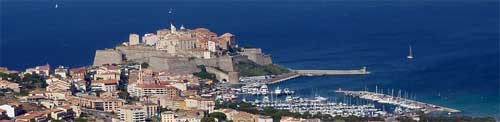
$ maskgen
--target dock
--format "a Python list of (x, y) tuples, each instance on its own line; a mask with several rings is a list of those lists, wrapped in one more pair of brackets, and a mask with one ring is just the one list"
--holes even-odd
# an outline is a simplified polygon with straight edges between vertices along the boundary
[(315, 76), (332, 75), (364, 75), (369, 74), (371, 73), (366, 70), (366, 67), (361, 68), (363, 69), (355, 70), (293, 70), (293, 71), (302, 76)]
[(366, 91), (351, 91), (339, 89), (335, 91), (335, 92), (344, 94), (350, 96), (356, 96), (361, 98), (364, 99), (375, 101), (381, 103), (391, 104), (394, 105), (412, 109), (418, 109), (423, 111), (424, 113), (439, 112), (457, 113), (462, 112), (459, 110), (445, 107), (417, 101), (403, 98), (399, 97), (396, 97), (389, 95), (378, 93)]

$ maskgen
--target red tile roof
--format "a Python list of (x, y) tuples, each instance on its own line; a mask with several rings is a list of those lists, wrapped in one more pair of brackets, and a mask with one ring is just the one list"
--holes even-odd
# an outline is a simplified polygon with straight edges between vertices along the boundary
[(80, 67), (76, 68), (72, 68), (71, 67), (70, 72), (78, 73), (82, 73), (86, 72), (86, 67)]

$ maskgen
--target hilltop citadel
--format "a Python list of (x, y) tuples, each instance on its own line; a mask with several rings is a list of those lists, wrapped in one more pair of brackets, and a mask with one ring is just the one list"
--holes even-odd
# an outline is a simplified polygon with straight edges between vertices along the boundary
[(148, 33), (143, 35), (142, 40), (138, 34), (129, 34), (129, 42), (125, 42), (120, 46), (118, 46), (114, 49), (97, 50), (95, 56), (93, 66), (99, 66), (105, 64), (121, 64), (129, 62), (148, 63), (154, 72), (165, 71), (171, 73), (190, 74), (200, 71), (196, 66), (201, 65), (207, 66), (220, 76), (228, 77), (220, 79), (234, 83), (238, 82), (238, 73), (235, 64), (242, 62), (248, 62), (250, 61), (259, 65), (268, 65), (272, 64), (271, 56), (263, 53), (260, 48), (241, 48), (237, 45), (235, 36), (230, 33), (225, 33), (219, 36), (215, 33), (205, 28), (188, 29), (182, 26), (178, 29), (171, 23), (170, 29), (161, 29), (154, 33)]

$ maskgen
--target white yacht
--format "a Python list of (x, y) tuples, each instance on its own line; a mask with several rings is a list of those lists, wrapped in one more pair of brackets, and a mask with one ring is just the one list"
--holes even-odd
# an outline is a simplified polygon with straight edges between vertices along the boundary
[(264, 94), (263, 95), (268, 93), (268, 89), (267, 85), (262, 85), (260, 89), (260, 94)]
[(292, 91), (287, 88), (286, 88), (283, 90), (284, 94), (293, 94), (293, 91)]
[(414, 57), (412, 51), (412, 46), (410, 44), (409, 49), (409, 55), (406, 57), (409, 59), (413, 59)]
[(280, 95), (282, 92), (280, 88), (278, 87), (280, 86), (276, 87), (276, 90), (275, 88), (274, 92), (276, 95)]
[(270, 101), (269, 97), (268, 96), (264, 96), (262, 102), (265, 103), (269, 103)]

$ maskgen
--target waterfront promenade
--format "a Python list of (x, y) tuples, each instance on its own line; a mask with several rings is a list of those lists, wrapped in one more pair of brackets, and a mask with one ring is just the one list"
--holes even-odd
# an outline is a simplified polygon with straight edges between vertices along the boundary
[(340, 93), (351, 96), (355, 96), (359, 97), (363, 99), (366, 99), (374, 101), (381, 103), (391, 104), (407, 108), (414, 109), (419, 109), (423, 111), (425, 113), (438, 112), (442, 112), (455, 113), (462, 112), (459, 110), (445, 107), (417, 101), (403, 98), (399, 97), (396, 97), (389, 95), (378, 93), (371, 92), (367, 91), (352, 91), (339, 89), (334, 92)]

